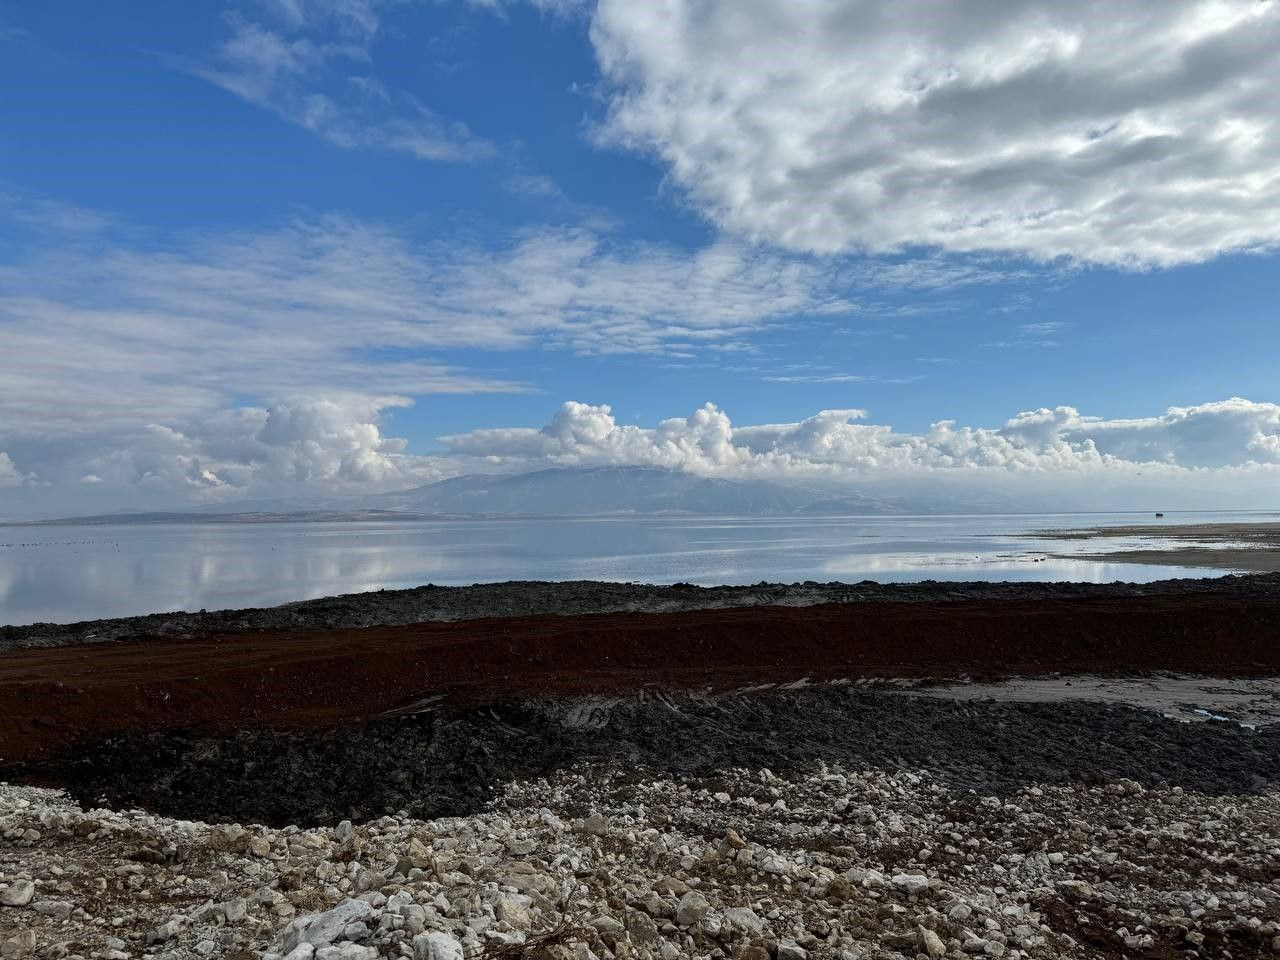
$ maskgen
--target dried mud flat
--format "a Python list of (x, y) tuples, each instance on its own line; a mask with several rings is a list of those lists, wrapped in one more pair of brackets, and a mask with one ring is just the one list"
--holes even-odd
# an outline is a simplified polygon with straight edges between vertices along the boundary
[(1090, 560), (1259, 572), (1280, 572), (1280, 523), (1255, 522), (1251, 523), (1213, 523), (1162, 525), (1135, 525), (1040, 531), (1030, 535), (1066, 541), (1122, 538), (1173, 542), (1175, 546), (1122, 548), (1097, 552), (1053, 554), (1060, 559)]
[[(0, 956), (95, 960), (288, 957), (292, 960), (453, 960), (500, 956), (577, 960), (1040, 957), (1280, 957), (1280, 729), (1268, 707), (1280, 675), (1280, 577), (1253, 577), (1132, 587), (920, 585), (897, 592), (858, 584), (760, 588), (773, 606), (705, 608), (747, 593), (703, 594), (677, 610), (443, 620), (468, 608), (474, 594), (431, 600), (436, 622), (281, 629), (260, 611), (242, 614), (248, 629), (203, 631), (170, 619), (149, 639), (119, 628), (110, 642), (11, 650), (0, 663), (0, 873)], [(1192, 724), (1160, 713), (1167, 705), (1208, 715)], [(391, 598), (402, 616), (430, 592)], [(609, 591), (575, 584), (577, 595), (602, 604)], [(1214, 717), (1247, 707), (1252, 726)], [(358, 617), (389, 616), (375, 596)], [(852, 602), (829, 603), (835, 590), (866, 594)], [(622, 586), (608, 603), (640, 602)], [(1166, 677), (1167, 670), (1228, 678)]]

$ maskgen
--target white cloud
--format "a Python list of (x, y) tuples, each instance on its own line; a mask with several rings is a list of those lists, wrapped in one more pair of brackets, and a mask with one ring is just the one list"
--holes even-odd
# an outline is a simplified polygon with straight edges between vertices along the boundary
[(406, 455), (404, 439), (383, 436), (379, 422), (384, 408), (409, 405), (405, 399), (351, 396), (278, 402), (270, 406), (229, 409), (176, 426), (150, 424), (126, 446), (117, 446), (83, 462), (92, 471), (79, 482), (140, 487), (165, 494), (184, 493), (195, 499), (228, 498), (252, 493), (309, 493), (362, 492), (399, 488), (440, 478), (440, 470), (427, 459)]
[[(140, 483), (185, 492), (243, 491), (296, 476), (307, 487), (341, 486), (359, 475), (389, 485), (421, 468), (371, 436), (386, 397), (415, 398), (439, 393), (526, 392), (534, 387), (501, 374), (507, 351), (551, 348), (593, 353), (690, 351), (692, 345), (741, 346), (740, 338), (775, 323), (850, 312), (830, 266), (723, 242), (691, 254), (674, 248), (617, 241), (577, 228), (527, 229), (486, 245), (457, 235), (422, 240), (394, 228), (337, 217), (299, 219), (272, 229), (164, 234), (101, 220), (88, 233), (74, 211), (30, 207), (39, 227), (19, 259), (0, 268), (0, 446), (42, 478), (82, 490)], [(336, 399), (348, 413), (347, 428), (369, 441), (332, 468), (283, 455), (246, 441), (229, 453), (219, 436), (255, 436), (272, 403), (317, 404)], [(489, 350), (498, 371), (462, 368), (438, 359), (440, 352), (464, 348)], [(321, 456), (332, 459), (336, 447), (324, 442)]]
[(1270, 248), (1280, 241), (1280, 2), (1273, 0), (1122, 0), (1012, 0), (1006, 3), (844, 0), (599, 0), (590, 33), (612, 96), (601, 139), (656, 154), (699, 209), (729, 232), (803, 251), (888, 251), (925, 245), (952, 251), (1005, 251), (1041, 259), (1063, 257), (1108, 264), (1167, 265), (1204, 260), (1227, 251)]
[(551, 465), (639, 465), (664, 467), (708, 475), (818, 481), (884, 480), (896, 476), (957, 474), (1039, 474), (1050, 484), (1067, 475), (1087, 476), (1104, 470), (1136, 475), (1143, 469), (1167, 476), (1207, 472), (1280, 467), (1280, 405), (1238, 399), (1171, 409), (1161, 416), (1120, 420), (1084, 416), (1070, 406), (1020, 413), (998, 428), (957, 426), (954, 421), (939, 421), (923, 434), (901, 433), (888, 426), (867, 423), (868, 412), (858, 409), (826, 410), (800, 422), (735, 427), (725, 412), (708, 403), (688, 417), (666, 420), (653, 429), (617, 424), (609, 406), (568, 402), (544, 428), (486, 429), (440, 439), (453, 455), (509, 470)]
[(27, 482), (30, 478), (20, 472), (9, 456), (5, 451), (0, 451), (0, 488), (20, 486)]
[(220, 44), (209, 62), (174, 57), (174, 65), (308, 130), (344, 149), (363, 148), (404, 153), (427, 161), (470, 162), (494, 155), (494, 145), (474, 135), (463, 123), (442, 118), (411, 95), (386, 88), (371, 71), (371, 51), (379, 27), (378, 4), (276, 0), (266, 6), (277, 18), (278, 27), (232, 15), (228, 19), (231, 35)]
[[(524, 384), (435, 362), (429, 353), (452, 348), (517, 349), (548, 345), (590, 353), (661, 352), (670, 344), (730, 342), (737, 335), (785, 318), (846, 313), (853, 307), (834, 292), (836, 278), (821, 266), (725, 243), (691, 254), (673, 248), (610, 242), (578, 228), (523, 231), (492, 247), (453, 237), (420, 241), (388, 227), (331, 217), (296, 221), (272, 230), (168, 236), (99, 236), (86, 245), (57, 235), (45, 250), (34, 244), (27, 259), (0, 269), (0, 420), (8, 430), (78, 432), (181, 419), (223, 408), (235, 397), (387, 393), (399, 395), (523, 390)], [(95, 410), (92, 426), (82, 416)]]

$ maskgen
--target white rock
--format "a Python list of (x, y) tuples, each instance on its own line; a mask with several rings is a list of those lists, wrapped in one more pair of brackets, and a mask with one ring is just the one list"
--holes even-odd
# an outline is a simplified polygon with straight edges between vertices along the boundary
[(530, 909), (532, 898), (521, 894), (502, 893), (495, 902), (495, 916), (517, 930), (529, 930), (532, 926), (532, 919)]
[(317, 947), (330, 944), (340, 936), (348, 925), (356, 921), (374, 917), (374, 910), (367, 902), (360, 900), (345, 900), (329, 911), (301, 916), (291, 921), (285, 928), (281, 938), (282, 948), (287, 955), (300, 944), (305, 942)]
[(33, 904), (32, 909), (37, 913), (60, 920), (67, 920), (75, 908), (71, 902), (51, 900), (42, 900)]
[(776, 960), (807, 960), (808, 954), (806, 950), (798, 945), (795, 940), (789, 938), (785, 938), (779, 941), (776, 953)]
[(221, 905), (224, 917), (228, 923), (238, 923), (243, 921), (247, 915), (247, 900), (243, 897), (237, 897), (227, 901)]
[(761, 919), (752, 909), (745, 907), (735, 907), (724, 911), (722, 926), (723, 931), (727, 933), (736, 933), (746, 937), (758, 936), (764, 932), (764, 923)]
[(11, 883), (7, 889), (0, 893), (0, 905), (8, 907), (22, 907), (28, 905), (34, 897), (35, 888), (33, 882), (29, 880), (16, 880)]
[(921, 948), (930, 957), (935, 960), (944, 956), (947, 951), (947, 947), (936, 932), (920, 925), (917, 929)]
[(462, 945), (453, 937), (438, 931), (431, 931), (415, 937), (413, 941), (413, 955), (416, 960), (466, 960)]
[(378, 960), (379, 955), (376, 948), (348, 942), (340, 944), (320, 947), (316, 950), (314, 956), (315, 960)]
[(700, 891), (692, 890), (683, 895), (678, 904), (675, 917), (678, 924), (685, 925), (691, 925), (703, 919), (706, 915), (710, 908), (709, 901)]
[(929, 879), (923, 874), (909, 874), (903, 873), (892, 876), (891, 881), (894, 887), (908, 894), (921, 894), (929, 889)]
[(786, 875), (791, 872), (791, 865), (787, 860), (776, 854), (771, 853), (765, 856), (760, 868), (763, 872), (779, 876)]

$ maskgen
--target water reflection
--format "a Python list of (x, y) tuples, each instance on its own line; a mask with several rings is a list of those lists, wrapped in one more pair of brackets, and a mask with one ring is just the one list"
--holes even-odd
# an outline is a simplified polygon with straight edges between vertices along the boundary
[(648, 582), (745, 583), (763, 580), (1019, 580), (1146, 581), (1179, 575), (1214, 576), (1218, 571), (1043, 558), (1047, 552), (1096, 552), (1108, 549), (1108, 541), (1057, 543), (1020, 538), (1025, 531), (1058, 527), (1133, 523), (1133, 515), (1017, 516), (1013, 517), (758, 518), (602, 518), (328, 524), (193, 525), (0, 528), (0, 623), (59, 622), (171, 610), (260, 606), (339, 593), (412, 586), (428, 582), (454, 584), (513, 579), (599, 579)]

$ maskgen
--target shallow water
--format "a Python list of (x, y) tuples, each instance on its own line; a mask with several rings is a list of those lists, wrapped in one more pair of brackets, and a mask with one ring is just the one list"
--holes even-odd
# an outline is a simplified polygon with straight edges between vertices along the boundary
[[(0, 624), (63, 622), (166, 611), (261, 606), (342, 593), (427, 584), (457, 584), (514, 579), (575, 579), (708, 584), (790, 581), (1049, 580), (1142, 582), (1181, 576), (1217, 576), (1221, 570), (1045, 558), (1047, 553), (1100, 552), (1131, 541), (1039, 541), (1017, 536), (1031, 530), (1156, 522), (1146, 514), (1044, 514), (1013, 516), (793, 518), (577, 518), (338, 523), (104, 525), (0, 528)], [(1258, 520), (1259, 514), (1168, 514), (1163, 523)]]

